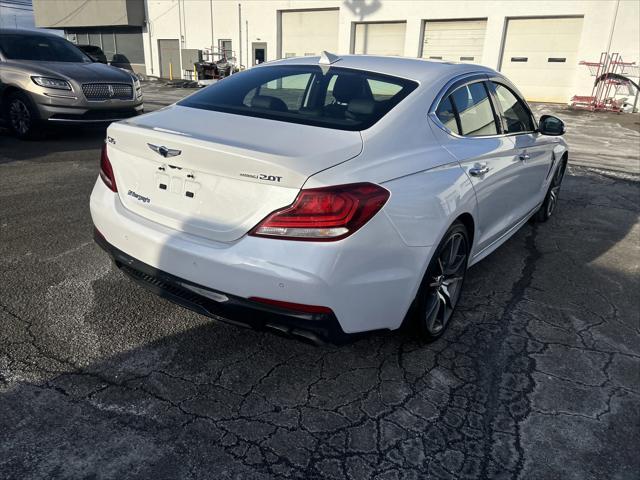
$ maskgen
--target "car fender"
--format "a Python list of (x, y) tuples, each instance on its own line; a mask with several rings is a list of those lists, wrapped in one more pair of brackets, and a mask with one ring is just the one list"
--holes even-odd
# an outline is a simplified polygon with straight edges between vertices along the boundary
[(438, 167), (382, 183), (391, 192), (391, 196), (383, 211), (388, 217), (408, 247), (429, 247), (437, 245), (448, 228), (460, 215), (469, 214), (475, 219), (477, 207), (475, 193), (470, 181), (458, 162), (454, 161)]
[[(313, 176), (306, 183), (304, 188), (362, 181), (368, 181), (379, 184), (389, 190), (391, 194), (389, 199), (378, 215), (384, 215), (407, 249), (422, 249), (421, 264), (416, 266), (416, 274), (409, 297), (414, 298), (433, 254), (448, 228), (460, 216), (466, 214), (471, 215), (475, 223), (477, 216), (477, 205), (475, 193), (470, 180), (455, 158), (443, 146), (431, 144), (423, 149), (395, 156), (387, 156), (385, 162), (380, 158), (369, 160), (363, 155)], [(399, 176), (388, 178), (393, 171)]]

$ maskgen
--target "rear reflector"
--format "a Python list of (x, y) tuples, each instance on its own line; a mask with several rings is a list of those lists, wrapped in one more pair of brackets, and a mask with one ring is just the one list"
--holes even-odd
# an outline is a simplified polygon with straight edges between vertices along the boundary
[(107, 153), (107, 147), (105, 142), (102, 147), (100, 165), (100, 176), (103, 181), (108, 188), (114, 192), (117, 192), (117, 188), (112, 166), (109, 160)]
[(382, 207), (390, 196), (389, 191), (377, 185), (369, 183), (356, 183), (329, 187), (301, 190), (292, 205), (272, 213), (251, 231), (250, 235), (276, 238), (315, 241), (332, 241), (344, 238), (355, 232), (374, 216)]
[(323, 306), (309, 305), (295, 303), (270, 299), (258, 297), (251, 297), (248, 299), (256, 302), (265, 304), (288, 310), (306, 313), (320, 313), (331, 314), (333, 313), (331, 309)]

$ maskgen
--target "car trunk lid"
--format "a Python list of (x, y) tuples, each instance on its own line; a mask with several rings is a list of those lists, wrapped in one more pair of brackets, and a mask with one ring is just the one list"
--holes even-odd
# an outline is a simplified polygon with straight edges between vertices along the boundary
[(125, 207), (136, 214), (174, 229), (222, 242), (231, 242), (241, 237), (271, 212), (291, 204), (309, 176), (356, 156), (363, 150), (360, 132), (344, 131), (174, 106), (128, 121), (112, 124), (108, 130), (108, 154), (114, 170), (119, 196)]

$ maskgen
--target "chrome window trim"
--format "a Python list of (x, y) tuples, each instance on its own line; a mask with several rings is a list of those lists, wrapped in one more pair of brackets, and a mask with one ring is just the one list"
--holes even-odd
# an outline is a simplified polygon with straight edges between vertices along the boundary
[[(448, 81), (436, 96), (429, 109), (428, 116), (435, 124), (439, 128), (449, 135), (455, 138), (468, 139), (479, 139), (498, 138), (533, 134), (537, 133), (537, 122), (528, 104), (523, 98), (521, 94), (513, 84), (504, 77), (492, 75), (486, 72), (470, 72), (455, 77)], [(441, 122), (436, 113), (442, 100), (459, 88), (476, 82), (488, 82), (499, 83), (513, 91), (519, 99), (523, 101), (527, 109), (533, 120), (536, 130), (523, 132), (503, 133), (493, 135), (475, 136), (470, 136), (460, 135), (452, 131)], [(494, 103), (493, 92), (489, 91), (490, 101)], [(503, 125), (500, 125), (501, 130)]]

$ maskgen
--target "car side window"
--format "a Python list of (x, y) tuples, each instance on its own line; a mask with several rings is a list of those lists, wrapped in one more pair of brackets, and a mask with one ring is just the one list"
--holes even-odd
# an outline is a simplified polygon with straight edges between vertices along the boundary
[(496, 96), (501, 107), (503, 128), (505, 133), (531, 132), (535, 129), (533, 121), (529, 112), (523, 101), (509, 89), (503, 85), (494, 82)]
[(498, 134), (495, 116), (487, 90), (482, 82), (478, 82), (462, 86), (451, 94), (450, 98), (459, 120), (460, 134), (467, 136), (481, 136), (494, 135)]
[(450, 97), (448, 97), (441, 101), (436, 111), (436, 115), (442, 124), (451, 131), (456, 134), (460, 134), (457, 122), (456, 115), (451, 102)]

